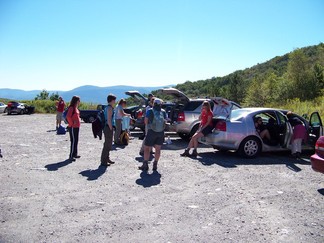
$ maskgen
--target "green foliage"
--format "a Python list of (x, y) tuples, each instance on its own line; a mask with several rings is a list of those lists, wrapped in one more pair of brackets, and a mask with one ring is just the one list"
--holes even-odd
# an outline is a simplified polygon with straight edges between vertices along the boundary
[(57, 91), (56, 93), (52, 93), (49, 99), (53, 101), (55, 101), (59, 100), (59, 96), (60, 97)]
[(46, 92), (48, 91), (44, 89), (39, 93), (41, 94), (38, 94), (35, 98), (35, 100), (48, 100), (49, 98), (49, 92)]
[(319, 45), (311, 46), (295, 50), (288, 54), (282, 56), (278, 56), (264, 63), (255, 65), (253, 67), (238, 71), (223, 77), (212, 77), (211, 79), (199, 80), (195, 82), (190, 81), (174, 86), (183, 92), (188, 96), (192, 98), (221, 96), (237, 102), (245, 106), (266, 106), (272, 104), (288, 104), (293, 100), (297, 98), (301, 102), (313, 100), (324, 95), (324, 44), (320, 43)]

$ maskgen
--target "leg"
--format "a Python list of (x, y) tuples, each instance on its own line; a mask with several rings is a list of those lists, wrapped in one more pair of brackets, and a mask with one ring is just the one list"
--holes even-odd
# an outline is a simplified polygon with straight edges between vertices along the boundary
[(113, 130), (110, 130), (108, 126), (105, 126), (104, 130), (105, 142), (104, 141), (101, 157), (101, 164), (104, 165), (109, 165), (108, 162), (112, 162), (110, 160), (110, 151), (112, 147), (113, 135)]
[(194, 149), (196, 150), (198, 146), (198, 140), (199, 138), (204, 137), (203, 133), (199, 132), (200, 133), (196, 133), (193, 137), (193, 141)]
[(266, 129), (264, 130), (260, 133), (260, 136), (263, 140), (265, 138), (269, 140), (271, 140), (271, 137), (269, 131)]
[(296, 152), (300, 154), (301, 154), (302, 148), (302, 139), (300, 138), (296, 139), (295, 138), (296, 144)]
[(297, 149), (297, 145), (296, 140), (295, 138), (292, 142), (291, 147), (292, 145), (291, 149), (291, 153), (292, 155), (296, 155)]
[(72, 159), (73, 159), (74, 149), (75, 145), (74, 147), (75, 141), (74, 133), (73, 129), (75, 128), (69, 128), (70, 142), (71, 143), (70, 146), (70, 153), (69, 158)]
[(153, 163), (153, 171), (156, 171), (157, 169), (157, 165), (160, 158), (161, 152), (161, 145), (156, 145), (154, 146), (155, 150), (155, 159)]
[(78, 149), (79, 133), (79, 128), (74, 128), (73, 130), (75, 142), (74, 142), (73, 157), (79, 156), (78, 155)]

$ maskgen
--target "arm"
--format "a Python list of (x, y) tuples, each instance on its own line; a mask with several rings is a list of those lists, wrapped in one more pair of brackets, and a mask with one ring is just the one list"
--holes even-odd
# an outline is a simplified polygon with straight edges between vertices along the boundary
[(113, 129), (112, 124), (112, 117), (113, 113), (112, 111), (112, 107), (109, 106), (107, 109), (107, 123), (110, 130), (111, 130)]
[(66, 117), (66, 119), (68, 122), (68, 126), (71, 127), (73, 126), (72, 114), (73, 112), (73, 107), (69, 107), (68, 110)]

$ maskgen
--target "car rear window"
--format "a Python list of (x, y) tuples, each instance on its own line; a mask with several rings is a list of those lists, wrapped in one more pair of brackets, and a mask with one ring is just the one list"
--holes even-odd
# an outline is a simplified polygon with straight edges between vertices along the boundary
[(241, 119), (241, 118), (246, 116), (246, 114), (250, 112), (249, 110), (237, 109), (236, 110), (232, 110), (231, 113), (230, 120), (235, 120), (233, 121), (237, 120)]
[(185, 105), (184, 110), (189, 111), (193, 111), (197, 109), (203, 102), (204, 101), (191, 101), (189, 102)]

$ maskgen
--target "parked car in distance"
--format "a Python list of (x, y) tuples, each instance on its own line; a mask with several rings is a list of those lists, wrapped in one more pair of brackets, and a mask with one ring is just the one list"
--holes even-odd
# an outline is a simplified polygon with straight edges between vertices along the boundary
[(23, 103), (21, 103), (14, 101), (10, 101), (7, 105), (7, 114), (9, 115), (13, 114), (13, 113), (22, 115), (23, 114), (30, 114), (34, 113), (35, 109), (35, 107), (34, 106), (30, 106)]
[(7, 105), (2, 102), (0, 102), (0, 113), (7, 113)]
[[(242, 108), (244, 109), (233, 110), (230, 117), (226, 119), (215, 119), (214, 123), (215, 125), (213, 132), (205, 137), (201, 138), (200, 142), (222, 151), (231, 150), (235, 150), (242, 156), (249, 158), (255, 158), (260, 152), (277, 151), (281, 151), (291, 149), (291, 144), (290, 143), (293, 131), (288, 119), (284, 114), (282, 110), (269, 108)], [(308, 134), (308, 140), (306, 144), (302, 144), (304, 149), (313, 149), (317, 138), (323, 135), (323, 127), (321, 119), (317, 111), (310, 115), (310, 121), (306, 121), (305, 119), (297, 115), (303, 122)], [(271, 141), (263, 141), (255, 129), (254, 120), (255, 117), (261, 117), (264, 125), (268, 128), (271, 137)]]
[(317, 141), (315, 145), (315, 154), (311, 156), (311, 164), (312, 168), (314, 171), (324, 173), (324, 136), (321, 136)]
[[(207, 100), (211, 103), (211, 107), (213, 110), (215, 103), (214, 105), (213, 99), (207, 98), (203, 98), (191, 99), (187, 97), (184, 93), (177, 89), (173, 88), (165, 88), (159, 90), (162, 94), (167, 95), (174, 97), (175, 101), (174, 100), (175, 105), (170, 112), (170, 120), (169, 130), (177, 133), (180, 137), (184, 139), (188, 139), (198, 130), (200, 122), (199, 118), (201, 111), (202, 103)], [(238, 104), (232, 101), (229, 101), (229, 107), (230, 111), (241, 108)], [(215, 100), (221, 100), (224, 98), (216, 97)]]

